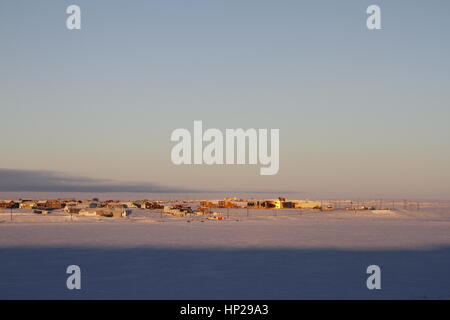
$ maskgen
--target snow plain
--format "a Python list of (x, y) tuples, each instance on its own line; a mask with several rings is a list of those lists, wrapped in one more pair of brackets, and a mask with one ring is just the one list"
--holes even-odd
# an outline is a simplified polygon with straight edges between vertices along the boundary
[[(344, 211), (250, 210), (248, 217), (246, 210), (232, 210), (225, 221), (213, 221), (197, 216), (179, 218), (163, 215), (158, 211), (134, 209), (130, 218), (71, 217), (62, 212), (45, 215), (38, 215), (16, 209), (11, 222), (9, 211), (0, 211), (0, 299), (450, 299), (450, 208), (446, 206), (430, 206), (415, 210)], [(66, 286), (66, 267), (73, 264), (79, 265), (82, 272), (82, 290), (68, 290)], [(368, 290), (366, 286), (366, 268), (373, 264), (380, 265), (382, 273), (382, 290)]]

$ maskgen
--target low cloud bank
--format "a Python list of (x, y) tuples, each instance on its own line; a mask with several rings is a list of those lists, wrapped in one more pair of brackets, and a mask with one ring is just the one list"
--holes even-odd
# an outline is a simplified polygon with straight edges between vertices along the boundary
[(165, 193), (188, 192), (192, 193), (199, 192), (203, 192), (200, 190), (191, 190), (159, 185), (154, 183), (134, 183), (120, 182), (112, 180), (98, 179), (83, 177), (71, 176), (63, 173), (51, 171), (38, 170), (0, 169), (0, 192), (19, 192), (23, 191), (32, 192), (121, 192), (160, 193)]

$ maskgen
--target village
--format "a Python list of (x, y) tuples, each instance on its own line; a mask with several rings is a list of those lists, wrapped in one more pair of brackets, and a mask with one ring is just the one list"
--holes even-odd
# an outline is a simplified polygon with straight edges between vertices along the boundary
[(105, 200), (101, 201), (98, 197), (87, 200), (81, 200), (73, 198), (64, 198), (41, 200), (22, 198), (15, 200), (0, 200), (0, 212), (4, 212), (1, 216), (10, 215), (10, 221), (15, 216), (23, 215), (42, 216), (63, 216), (72, 218), (80, 217), (122, 218), (139, 217), (145, 216), (145, 212), (156, 217), (191, 218), (198, 217), (204, 220), (230, 220), (236, 217), (263, 216), (291, 215), (301, 212), (314, 212), (318, 213), (331, 211), (372, 212), (384, 211), (391, 212), (397, 208), (420, 210), (420, 203), (403, 200), (399, 201), (368, 200), (364, 201), (340, 200), (288, 200), (283, 197), (271, 199), (241, 199), (237, 197), (227, 197), (217, 200), (137, 200), (131, 201)]

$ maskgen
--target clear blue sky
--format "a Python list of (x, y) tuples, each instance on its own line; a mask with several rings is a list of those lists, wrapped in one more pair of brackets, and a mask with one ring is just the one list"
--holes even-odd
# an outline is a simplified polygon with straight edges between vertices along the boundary
[[(0, 0), (0, 141), (1, 147), (0, 168), (56, 171), (98, 179), (145, 182), (200, 189), (304, 191), (325, 196), (422, 197), (450, 198), (450, 17), (449, 0), (417, 1), (348, 0), (344, 1), (204, 0), (182, 1), (32, 1)], [(192, 130), (193, 120), (202, 120), (207, 128), (280, 128), (280, 170), (277, 176), (259, 176), (259, 166), (174, 166), (170, 160), (170, 134), (174, 129), (183, 127)], [(382, 31), (369, 31), (366, 27), (366, 7), (377, 3), (382, 9)], [(66, 30), (66, 6), (78, 4), (82, 11), (82, 31)]]

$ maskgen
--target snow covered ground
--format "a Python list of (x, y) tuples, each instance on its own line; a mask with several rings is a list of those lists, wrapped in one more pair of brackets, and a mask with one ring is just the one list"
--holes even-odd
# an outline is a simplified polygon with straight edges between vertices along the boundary
[[(222, 210), (225, 221), (213, 221), (194, 216), (179, 218), (163, 215), (158, 211), (135, 209), (130, 217), (121, 219), (71, 216), (61, 212), (44, 215), (37, 215), (25, 210), (14, 210), (12, 222), (8, 210), (0, 211), (0, 299), (103, 299), (334, 299), (381, 299), (450, 299), (450, 207), (429, 205), (416, 210), (344, 211), (252, 210), (247, 214), (246, 209)], [(82, 273), (82, 290), (67, 290), (65, 269), (71, 264), (80, 265)], [(368, 290), (366, 286), (366, 267), (374, 264), (381, 266), (382, 290)]]

